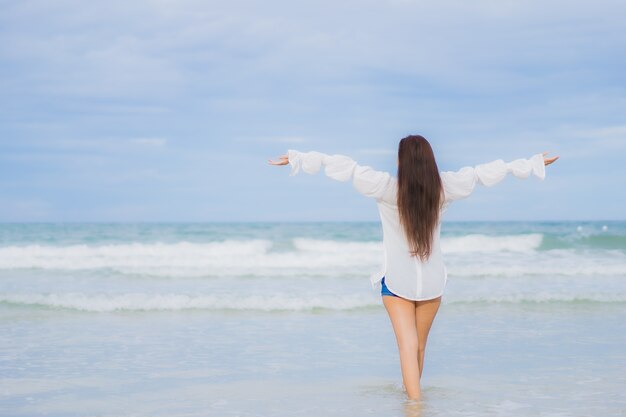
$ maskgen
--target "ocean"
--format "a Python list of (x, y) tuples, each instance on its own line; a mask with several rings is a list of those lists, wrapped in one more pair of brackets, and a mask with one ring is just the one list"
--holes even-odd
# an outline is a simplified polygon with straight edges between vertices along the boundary
[(422, 380), (422, 402), (408, 401), (404, 395), (395, 336), (380, 296), (372, 288), (368, 276), (378, 268), (382, 252), (380, 223), (17, 223), (0, 225), (0, 416), (255, 416), (349, 417), (354, 416), (626, 416), (626, 221), (475, 222), (442, 222), (441, 245), (448, 272), (448, 283), (429, 337)]

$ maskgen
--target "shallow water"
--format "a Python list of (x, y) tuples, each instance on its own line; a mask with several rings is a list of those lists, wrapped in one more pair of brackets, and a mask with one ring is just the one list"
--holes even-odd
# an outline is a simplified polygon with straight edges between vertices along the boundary
[[(626, 235), (624, 224), (588, 224), (568, 223), (452, 224), (442, 231), (442, 245), (449, 272), (448, 287), (428, 340), (421, 403), (405, 401), (394, 335), (379, 295), (373, 293), (367, 275), (377, 267), (378, 224), (330, 224), (280, 226), (272, 225), (0, 225), (0, 408), (2, 416), (354, 416), (358, 415), (413, 416), (619, 416), (626, 414), (626, 296), (624, 248), (612, 244)], [(248, 253), (243, 261), (233, 253)]]
[[(363, 414), (400, 416), (415, 412), (402, 390), (395, 340), (383, 307), (369, 312), (282, 313), (166, 312), (131, 313), (117, 312), (99, 313), (4, 311), (2, 323), (2, 405), (6, 415), (206, 415), (211, 416), (352, 415)], [(430, 335), (423, 381), (422, 415), (573, 415), (621, 415), (626, 409), (626, 360), (623, 349), (626, 344), (623, 328), (626, 308), (620, 305), (598, 306), (534, 306), (514, 304), (478, 307), (443, 305)]]

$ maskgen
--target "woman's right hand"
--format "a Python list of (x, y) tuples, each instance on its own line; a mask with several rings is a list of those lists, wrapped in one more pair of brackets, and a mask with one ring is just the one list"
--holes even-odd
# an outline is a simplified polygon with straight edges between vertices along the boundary
[(267, 161), (272, 165), (276, 165), (280, 166), (283, 165), (287, 165), (289, 162), (288, 155), (285, 154), (278, 157), (279, 159), (278, 161), (274, 161), (270, 159)]
[(542, 153), (544, 156), (544, 165), (546, 166), (556, 161), (559, 157), (560, 156), (556, 156), (551, 158), (546, 158), (545, 156), (547, 153), (547, 151)]

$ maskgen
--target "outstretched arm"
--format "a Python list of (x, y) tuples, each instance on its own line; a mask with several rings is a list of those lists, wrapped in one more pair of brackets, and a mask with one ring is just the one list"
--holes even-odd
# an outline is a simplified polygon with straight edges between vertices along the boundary
[(345, 181), (352, 180), (353, 185), (358, 192), (366, 196), (375, 198), (378, 200), (384, 199), (391, 189), (392, 177), (386, 172), (373, 170), (371, 167), (359, 165), (349, 157), (342, 155), (329, 155), (315, 151), (307, 152), (301, 152), (294, 150), (288, 150), (287, 154), (280, 157), (278, 161), (274, 161), (270, 160), (269, 163), (275, 165), (284, 165), (291, 164), (291, 169), (290, 176), (294, 176), (301, 170), (309, 174), (316, 174), (324, 165), (324, 171), (326, 175), (333, 179), (340, 181)]
[(446, 203), (467, 197), (472, 193), (477, 183), (487, 186), (492, 186), (503, 180), (508, 173), (510, 173), (519, 178), (526, 178), (533, 174), (541, 180), (545, 179), (545, 166), (555, 161), (559, 157), (547, 158), (543, 158), (547, 152), (536, 154), (527, 159), (521, 158), (510, 162), (506, 162), (500, 159), (473, 167), (469, 166), (463, 168), (458, 171), (450, 171), (440, 172), (445, 192), (445, 201)]

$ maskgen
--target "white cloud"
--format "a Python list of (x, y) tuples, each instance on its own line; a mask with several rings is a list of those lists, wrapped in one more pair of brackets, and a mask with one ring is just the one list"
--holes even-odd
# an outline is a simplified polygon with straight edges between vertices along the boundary
[[(170, 175), (165, 174), (158, 170), (150, 168), (145, 169), (122, 171), (108, 174), (108, 175), (100, 177), (102, 182), (108, 184), (120, 184), (122, 183), (127, 184), (133, 182), (143, 182), (156, 181), (160, 182), (175, 179), (175, 177)], [(92, 179), (97, 182), (98, 178), (95, 177)]]
[(393, 149), (361, 149), (357, 151), (357, 152), (363, 155), (369, 155), (384, 156), (395, 155), (397, 154), (397, 150)]
[(615, 146), (622, 147), (620, 148), (626, 147), (626, 125), (619, 126), (610, 126), (583, 130), (577, 133), (577, 136), (583, 138), (590, 138), (601, 139), (604, 143)]
[[(157, 2), (144, 0), (130, 3), (119, 1), (107, 2), (107, 7), (76, 1), (55, 2), (41, 1), (6, 8), (4, 21), (8, 24), (5, 46), (0, 49), (0, 60), (29, 68), (11, 77), (21, 80), (21, 87), (13, 82), (6, 84), (17, 92), (21, 88), (63, 96), (138, 97), (172, 97), (199, 90), (236, 91), (244, 86), (259, 88), (265, 84), (276, 85), (295, 83), (312, 88), (322, 80), (342, 83), (368, 71), (422, 78), (431, 85), (474, 93), (518, 91), (574, 81), (585, 75), (572, 72), (573, 66), (580, 71), (595, 66), (602, 67), (608, 48), (621, 46), (621, 14), (626, 6), (610, 0), (592, 4), (560, 1), (552, 2), (445, 1), (433, 2), (317, 2), (307, 8), (306, 19), (302, 18), (301, 9), (286, 1), (257, 2), (239, 1), (221, 3), (197, 1)], [(29, 30), (16, 30), (11, 23), (29, 21)], [(597, 48), (599, 36), (604, 48)]]
[[(285, 148), (273, 145), (316, 143), (315, 148), (359, 150), (365, 160), (379, 157), (394, 165), (397, 142), (406, 131), (424, 132), (448, 169), (498, 158), (511, 159), (547, 150), (562, 157), (561, 166), (575, 168), (566, 161), (592, 157), (624, 155), (624, 85), (619, 56), (625, 56), (626, 33), (622, 28), (626, 2), (614, 0), (600, 0), (596, 3), (480, 0), (475, 1), (359, 0), (308, 2), (233, 0), (228, 2), (127, 0), (92, 3), (76, 0), (36, 0), (8, 3), (0, 7), (0, 91), (0, 157), (15, 170), (61, 173), (69, 191), (76, 182), (96, 181), (96, 175), (112, 181), (165, 180), (160, 170), (190, 179), (222, 162), (248, 156), (252, 162), (239, 174), (260, 190), (266, 185), (254, 171), (260, 148)], [(226, 186), (237, 181), (234, 175), (219, 178)], [(91, 176), (74, 174), (102, 166)], [(281, 208), (273, 205), (268, 211), (279, 217)], [(620, 164), (600, 168), (621, 172)], [(166, 137), (183, 139), (173, 145)], [(20, 178), (14, 171), (7, 181)], [(128, 160), (128, 170), (118, 169)], [(233, 205), (225, 210), (244, 210)]]
[(141, 137), (137, 138), (106, 138), (60, 139), (54, 139), (43, 142), (38, 142), (39, 147), (46, 147), (70, 150), (90, 150), (99, 151), (122, 152), (130, 150), (134, 148), (160, 148), (165, 146), (167, 142), (167, 138), (160, 138)]
[[(90, 138), (76, 139), (70, 138), (52, 139), (36, 137), (14, 143), (6, 150), (0, 153), (0, 159), (24, 163), (35, 163), (62, 164), (66, 168), (80, 166), (88, 167), (103, 166), (108, 166), (118, 158), (118, 154), (126, 154), (130, 152), (151, 151), (155, 152), (162, 149), (166, 149), (167, 139), (158, 137), (119, 138)], [(175, 151), (169, 150), (170, 154)]]
[(263, 143), (293, 144), (298, 144), (307, 142), (306, 138), (299, 136), (277, 136), (275, 137), (243, 137), (235, 138), (236, 141), (242, 141), (247, 142), (249, 141)]
[(135, 138), (130, 140), (131, 143), (150, 147), (161, 147), (165, 146), (167, 142), (167, 138)]
[(52, 219), (54, 208), (50, 202), (37, 198), (22, 199), (18, 198), (14, 199), (6, 199), (0, 200), (0, 219), (10, 222), (31, 221), (44, 221)]

